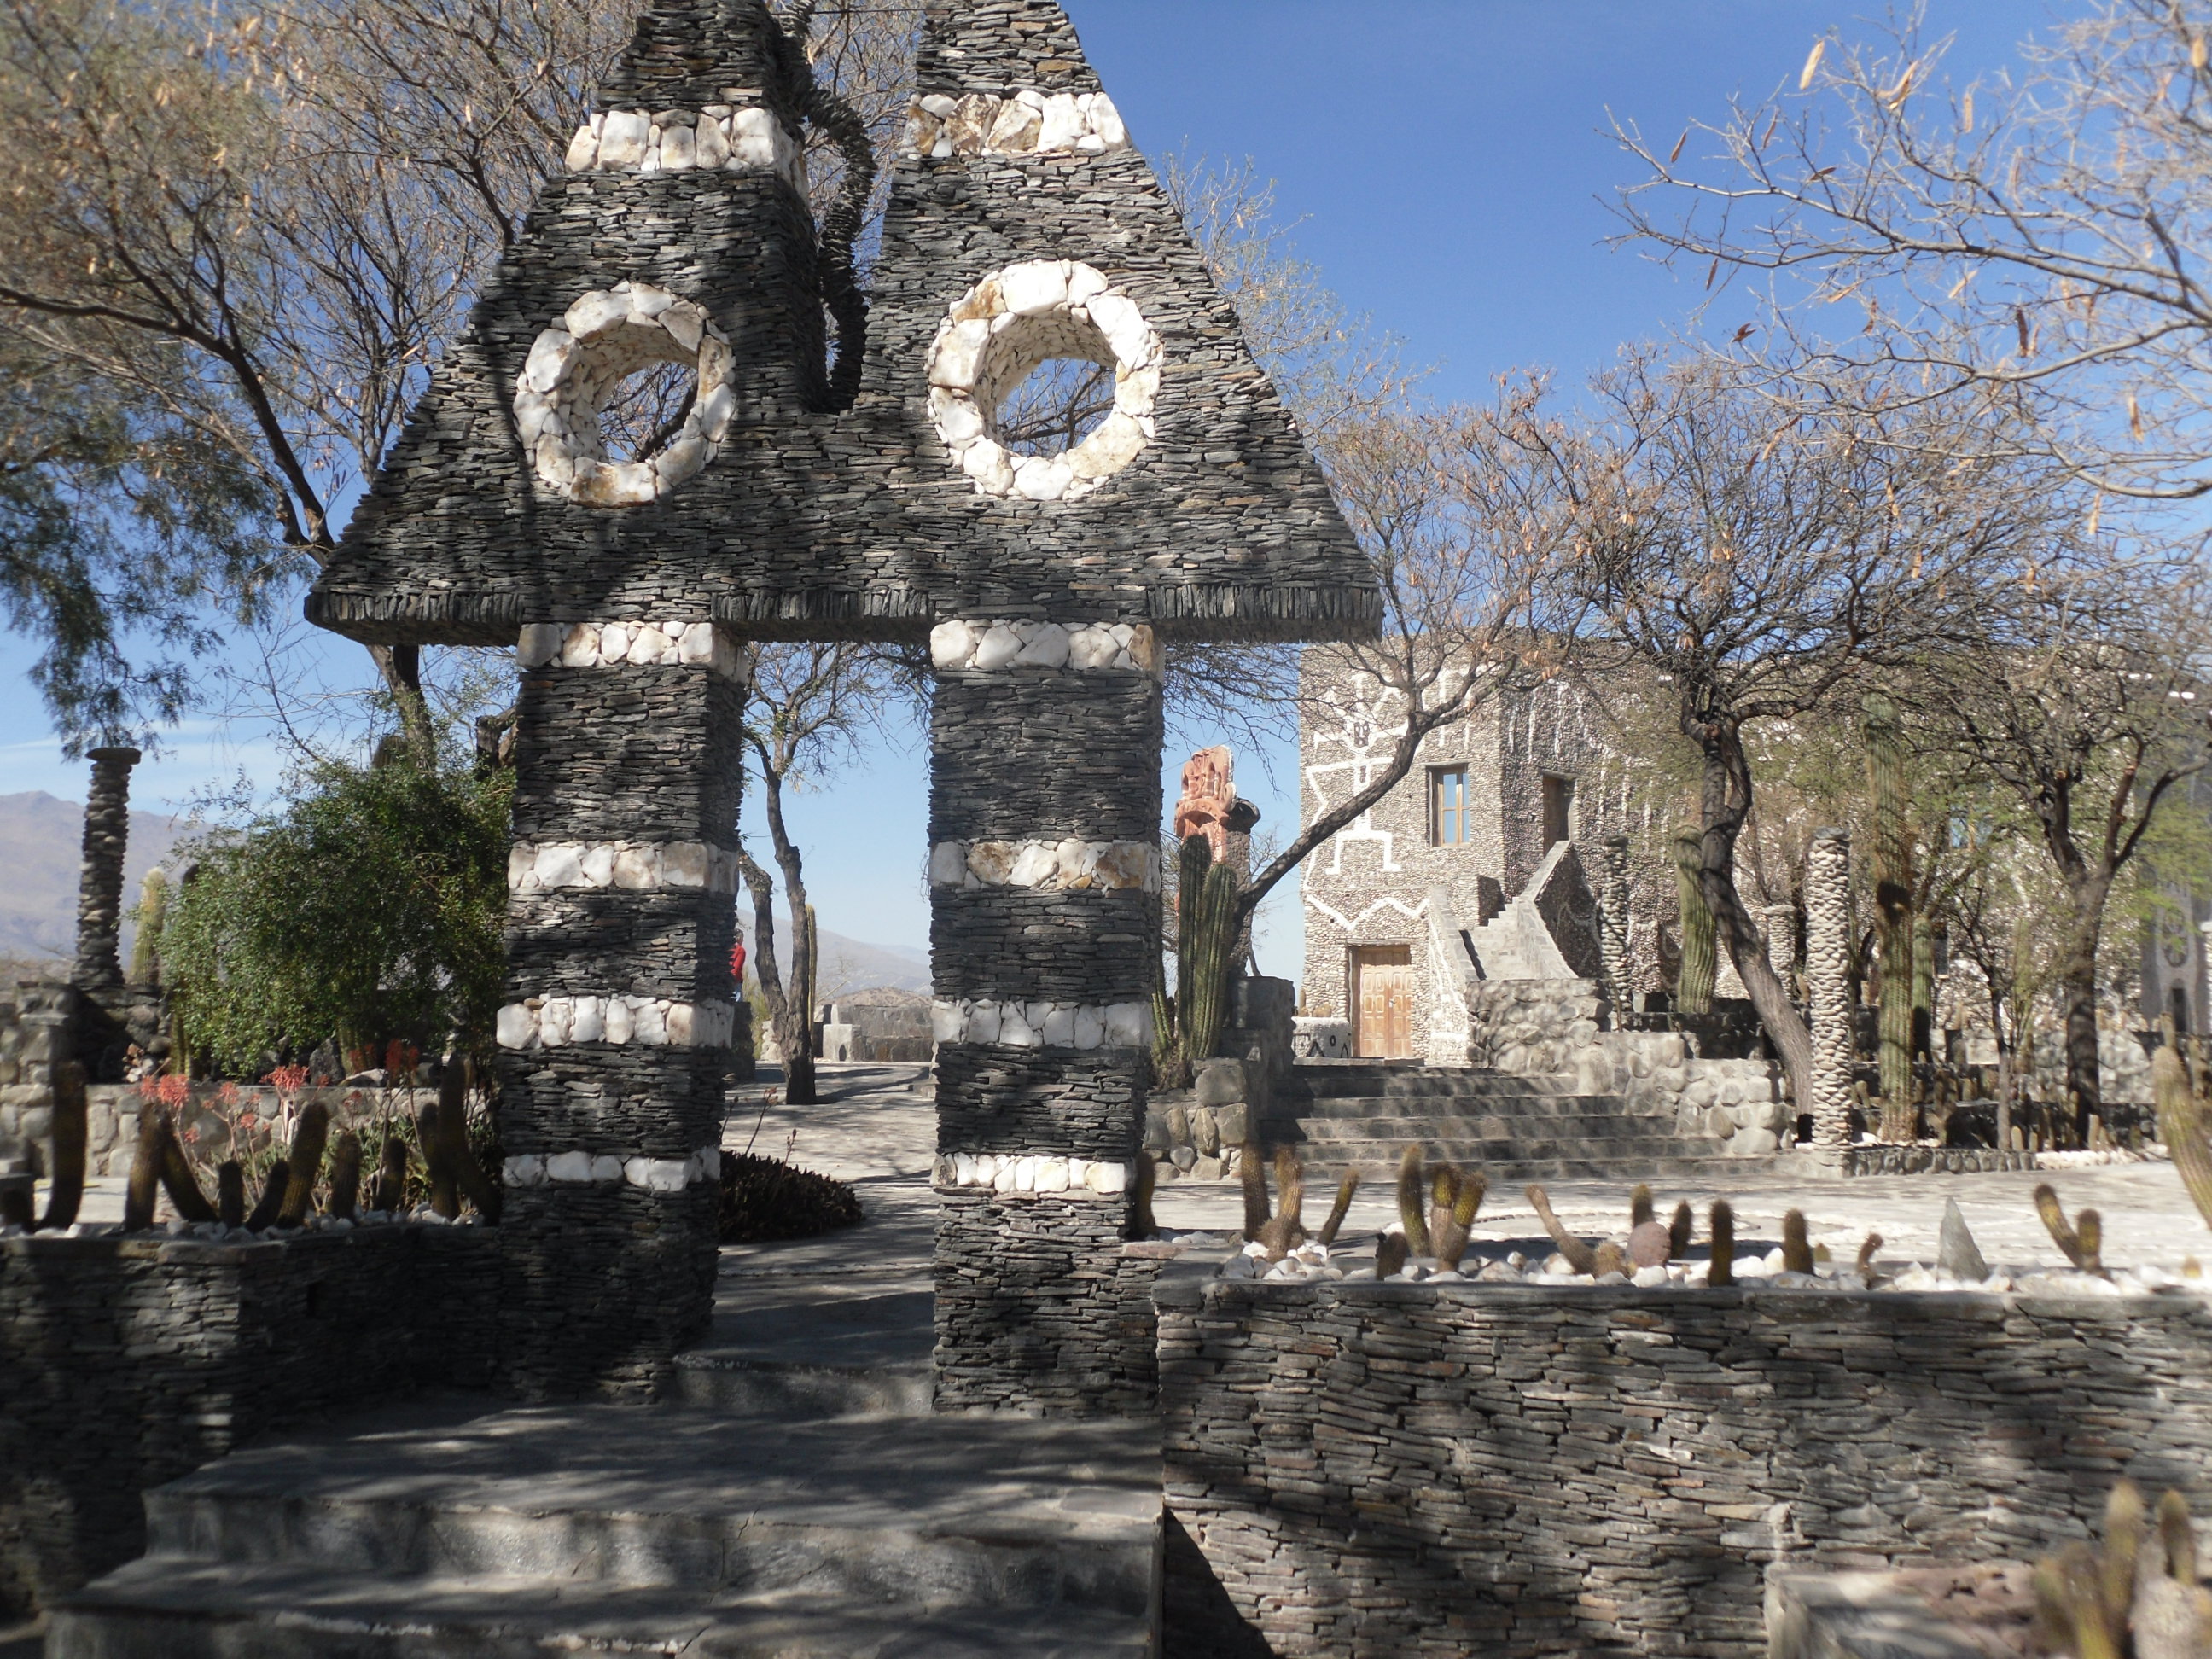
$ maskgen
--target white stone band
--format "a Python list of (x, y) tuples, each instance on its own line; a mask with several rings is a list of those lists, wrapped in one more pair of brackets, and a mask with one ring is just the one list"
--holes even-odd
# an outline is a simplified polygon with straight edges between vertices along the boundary
[(941, 94), (921, 97), (911, 103), (902, 148), (906, 155), (942, 159), (957, 155), (1011, 155), (1112, 152), (1130, 147), (1127, 129), (1110, 98), (1103, 92), (1079, 94), (1024, 88), (1006, 98), (977, 93), (957, 99)]
[(1149, 625), (1125, 623), (1069, 624), (1016, 620), (947, 620), (933, 628), (930, 641), (933, 666), (941, 671), (1000, 672), (1024, 668), (1064, 669), (1074, 672), (1158, 672), (1159, 657), (1155, 634)]
[(739, 886), (737, 854), (709, 844), (698, 842), (652, 843), (618, 842), (593, 843), (514, 843), (510, 849), (507, 883), (511, 893), (522, 894), (564, 890), (702, 890), (734, 894)]
[[(1137, 459), (1157, 433), (1156, 412), (1164, 353), (1161, 340), (1133, 299), (1112, 288), (1103, 272), (1079, 261), (1035, 260), (1009, 265), (988, 275), (952, 303), (932, 342), (928, 368), (931, 420), (953, 459), (980, 494), (1041, 501), (1073, 501), (1097, 489)], [(1002, 401), (1040, 364), (1056, 358), (1090, 361), (1115, 370), (1113, 412), (1073, 447), (1056, 455), (1014, 453), (1001, 442), (997, 421)]]
[(699, 1182), (719, 1182), (721, 1156), (719, 1146), (707, 1146), (684, 1159), (655, 1159), (637, 1156), (594, 1155), (582, 1151), (519, 1155), (506, 1158), (502, 1170), (503, 1184), (511, 1188), (540, 1188), (547, 1186), (625, 1183), (653, 1193), (673, 1194)]
[(591, 623), (530, 623), (522, 627), (517, 648), (518, 665), (526, 670), (553, 665), (567, 667), (676, 665), (701, 666), (743, 683), (750, 678), (748, 654), (712, 623), (665, 621)]
[(1160, 890), (1159, 849), (1141, 842), (1099, 842), (1071, 839), (1060, 842), (942, 842), (932, 848), (928, 875), (933, 886), (961, 888), (1009, 887), (1043, 891), (1107, 890)]
[(735, 1004), (724, 1001), (702, 1005), (636, 996), (610, 995), (541, 998), (501, 1006), (497, 1016), (496, 1037), (501, 1048), (522, 1050), (599, 1042), (617, 1045), (711, 1047), (728, 1046), (735, 1035)]
[(1109, 1047), (1151, 1048), (1154, 1038), (1151, 1003), (1132, 1002), (1103, 1006), (977, 1000), (939, 1001), (932, 1006), (933, 1036), (937, 1042), (987, 1044), (1021, 1048), (1060, 1047), (1085, 1050)]
[(1119, 1194), (1131, 1188), (1134, 1170), (1130, 1164), (1068, 1157), (965, 1152), (939, 1157), (933, 1168), (933, 1185), (939, 1188), (988, 1188), (1000, 1192), (1093, 1194), (1103, 1196)]
[(771, 112), (764, 108), (710, 105), (698, 112), (617, 110), (596, 113), (574, 133), (564, 159), (569, 172), (670, 173), (690, 171), (774, 172), (804, 191), (805, 178), (802, 150)]

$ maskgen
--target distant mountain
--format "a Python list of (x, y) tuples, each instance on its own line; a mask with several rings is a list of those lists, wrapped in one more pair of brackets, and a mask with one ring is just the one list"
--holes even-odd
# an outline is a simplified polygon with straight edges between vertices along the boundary
[[(820, 932), (820, 961), (817, 970), (817, 1000), (827, 1002), (855, 991), (879, 988), (927, 993), (932, 986), (928, 952), (910, 947), (875, 945), (853, 939), (824, 928)], [(787, 918), (777, 927), (776, 942), (779, 967), (787, 968), (790, 958)], [(741, 912), (741, 925), (751, 950), (750, 921)]]
[[(74, 956), (83, 806), (40, 792), (0, 795), (0, 867), (8, 870), (9, 878), (0, 885), (0, 957), (17, 959), (68, 958)], [(125, 909), (137, 902), (137, 885), (146, 871), (163, 860), (184, 831), (180, 819), (135, 811), (131, 815), (126, 862)], [(125, 921), (122, 954), (127, 968), (135, 929)]]

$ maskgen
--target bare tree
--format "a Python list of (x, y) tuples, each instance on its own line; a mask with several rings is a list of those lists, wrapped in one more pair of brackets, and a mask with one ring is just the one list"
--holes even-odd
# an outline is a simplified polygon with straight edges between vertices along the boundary
[(817, 784), (851, 757), (861, 741), (883, 739), (896, 720), (918, 705), (920, 665), (893, 648), (866, 644), (814, 642), (763, 646), (747, 698), (744, 735), (752, 779), (760, 785), (762, 808), (792, 930), (787, 984), (776, 958), (774, 877), (740, 843), (739, 863), (753, 905), (752, 961), (782, 1056), (787, 1101), (810, 1104), (817, 1099), (812, 1050), (813, 1010), (805, 991), (815, 980), (814, 938), (805, 923), (809, 908), (804, 859), (785, 816), (788, 792)]
[(1579, 609), (1568, 629), (1586, 672), (1650, 677), (1670, 690), (1678, 730), (1698, 750), (1702, 846), (1698, 882), (1725, 948), (1801, 1101), (1811, 1099), (1812, 1045), (1737, 886), (1736, 853), (1755, 799), (1747, 727), (1796, 721), (1832, 705), (1872, 666), (1915, 661), (1963, 636), (1970, 617), (2043, 532), (2042, 500), (1992, 466), (1954, 463), (1959, 412), (1942, 404), (1870, 416), (1875, 394), (1843, 404), (1808, 399), (1778, 411), (1773, 390), (1711, 358), (1673, 362), (1650, 350), (1633, 353), (1595, 383), (1595, 418), (1585, 423), (1528, 408), (1513, 436), (1553, 466), (1576, 505), (1576, 542), (1559, 576)]
[(1618, 137), (1650, 174), (1623, 198), (1630, 233), (1700, 267), (1709, 289), (1726, 270), (1771, 276), (1770, 317), (1808, 350), (1808, 373), (1883, 362), (1907, 370), (1888, 389), (1941, 398), (1966, 386), (1998, 397), (2033, 392), (2045, 412), (2033, 426), (1995, 429), (1983, 435), (2035, 443), (2111, 492), (2136, 496), (2197, 496), (2212, 489), (2212, 428), (2204, 393), (2212, 364), (2212, 17), (2177, 0), (2099, 0), (2022, 46), (2021, 72), (1954, 87), (1940, 78), (1947, 41), (1925, 39), (1917, 9), (1884, 38), (1863, 44), (1823, 35), (1792, 86), (1762, 101), (1738, 101), (1717, 124), (1694, 124), (1674, 141), (1618, 126)]
[(2039, 836), (2064, 894), (2064, 915), (2054, 933), (2054, 974), (2063, 1009), (2067, 1091), (2078, 1138), (2087, 1136), (2089, 1116), (2101, 1110), (2097, 1003), (2099, 946), (2118, 884), (2179, 787), (2204, 769), (2212, 694), (2203, 676), (2208, 616), (2201, 577), (2188, 560), (2118, 559), (2093, 544), (2069, 562), (2055, 558), (1983, 615), (1970, 648), (1948, 656), (1923, 684), (1917, 720), (1923, 741), (1947, 748), (2012, 793)]

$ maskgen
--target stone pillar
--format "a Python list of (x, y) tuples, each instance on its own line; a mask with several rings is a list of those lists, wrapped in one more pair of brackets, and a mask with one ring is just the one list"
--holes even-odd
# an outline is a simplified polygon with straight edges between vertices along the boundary
[(1794, 908), (1786, 903), (1766, 906), (1762, 912), (1768, 964), (1786, 991), (1790, 988), (1794, 961)]
[(1605, 994), (1612, 1006), (1612, 1024), (1620, 1030), (1626, 1016), (1634, 1012), (1629, 917), (1629, 842), (1627, 836), (1616, 834), (1604, 842), (1598, 910), (1601, 969)]
[(1848, 983), (1852, 940), (1849, 878), (1849, 839), (1844, 830), (1831, 828), (1819, 831), (1808, 849), (1806, 888), (1808, 928), (1806, 970), (1814, 1054), (1813, 1099), (1808, 1108), (1813, 1118), (1813, 1144), (1818, 1148), (1840, 1148), (1848, 1144), (1852, 1075), (1852, 1017)]
[(715, 1272), (719, 1148), (735, 1016), (730, 969), (737, 884), (733, 844), (742, 783), (739, 738), (745, 660), (735, 643), (709, 623), (671, 622), (526, 626), (521, 635), (506, 989), (497, 1035), (504, 1191), (501, 1353), (506, 1384), (527, 1397), (648, 1393), (674, 1352), (705, 1331)]
[(97, 990), (121, 988), (125, 977), (119, 957), (119, 927), (127, 844), (130, 773), (142, 755), (136, 747), (117, 746), (91, 750), (92, 771), (85, 812), (82, 850), (76, 955), (72, 980), (81, 989)]
[(1152, 1390), (1146, 1264), (1123, 1263), (1151, 1067), (1151, 993), (1159, 947), (1162, 704), (1153, 640), (1146, 628), (951, 622), (936, 629), (930, 825), (940, 1213), (936, 1249), (936, 1395), (940, 1410), (994, 1407), (1068, 1416), (1150, 1410)]

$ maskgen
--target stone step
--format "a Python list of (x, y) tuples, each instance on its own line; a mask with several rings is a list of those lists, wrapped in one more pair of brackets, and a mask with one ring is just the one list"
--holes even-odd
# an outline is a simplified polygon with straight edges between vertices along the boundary
[(1529, 1076), (1498, 1072), (1438, 1068), (1392, 1069), (1350, 1067), (1299, 1062), (1283, 1085), (1279, 1097), (1285, 1101), (1421, 1097), (1538, 1099), (1576, 1093), (1574, 1079), (1565, 1076)]
[(706, 1341), (678, 1356), (664, 1397), (676, 1406), (757, 1416), (826, 1419), (928, 1415), (932, 1408), (934, 1297), (932, 1279), (925, 1266), (905, 1272), (836, 1274), (723, 1274), (717, 1281), (713, 1328)]
[(1156, 1652), (1152, 1614), (1084, 1607), (949, 1607), (804, 1590), (739, 1596), (655, 1588), (617, 1589), (507, 1575), (383, 1579), (313, 1565), (187, 1562), (153, 1557), (129, 1565), (56, 1604), (47, 1639), (47, 1659), (546, 1659), (547, 1654), (683, 1654), (689, 1659), (1150, 1659)]
[(1497, 1134), (1470, 1123), (1402, 1133), (1396, 1125), (1343, 1125), (1311, 1126), (1341, 1131), (1329, 1135), (1276, 1133), (1265, 1144), (1293, 1146), (1319, 1156), (1341, 1156), (1349, 1148), (1403, 1147), (1415, 1144), (1438, 1156), (1479, 1155), (1493, 1160), (1584, 1155), (1614, 1158), (1666, 1155), (1717, 1155), (1723, 1143), (1714, 1138), (1656, 1133), (1595, 1136), (1534, 1133)]
[(1604, 1133), (1607, 1125), (1671, 1125), (1672, 1117), (1630, 1113), (1611, 1097), (1566, 1097), (1555, 1103), (1561, 1109), (1528, 1109), (1519, 1103), (1419, 1099), (1373, 1102), (1328, 1102), (1305, 1109), (1270, 1113), (1266, 1122), (1347, 1123), (1499, 1122), (1547, 1127), (1550, 1133), (1586, 1130)]
[(992, 1607), (1060, 1606), (1139, 1616), (1151, 1606), (1161, 1526), (1158, 1437), (1137, 1424), (945, 1417), (811, 1423), (672, 1409), (593, 1406), (502, 1410), (453, 1420), (453, 1409), (388, 1430), (249, 1449), (147, 1495), (150, 1559), (325, 1570), (398, 1579), (506, 1575), (614, 1589), (658, 1585), (696, 1592), (804, 1589), (874, 1603), (907, 1600)]
[[(1663, 1150), (1625, 1155), (1602, 1154), (1531, 1155), (1516, 1148), (1502, 1152), (1480, 1151), (1460, 1145), (1428, 1147), (1429, 1153), (1468, 1169), (1480, 1169), (1496, 1189), (1520, 1182), (1577, 1179), (1641, 1181), (1672, 1178), (1734, 1176), (1767, 1167), (1772, 1159), (1720, 1156), (1717, 1142), (1672, 1143)], [(1311, 1148), (1302, 1157), (1310, 1194), (1317, 1193), (1357, 1166), (1365, 1183), (1394, 1180), (1404, 1142), (1354, 1142)]]

